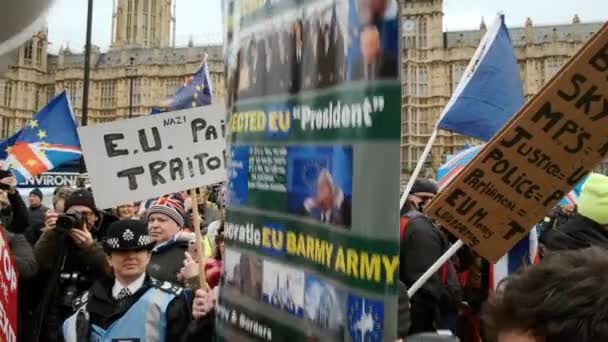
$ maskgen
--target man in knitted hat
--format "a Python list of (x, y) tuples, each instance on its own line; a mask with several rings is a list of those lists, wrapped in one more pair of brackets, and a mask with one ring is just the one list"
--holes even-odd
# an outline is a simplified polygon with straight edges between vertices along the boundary
[(541, 235), (540, 241), (544, 248), (548, 250), (569, 250), (580, 249), (595, 246), (608, 248), (608, 177), (597, 173), (592, 173), (588, 177), (583, 186), (579, 199), (577, 208), (578, 212), (573, 215), (568, 221)]
[[(62, 331), (65, 342), (90, 341), (141, 341), (152, 342), (175, 341), (192, 341), (191, 335), (204, 326), (199, 322), (192, 321), (191, 294), (180, 287), (170, 283), (157, 280), (150, 276), (146, 271), (155, 243), (149, 236), (147, 226), (144, 222), (137, 220), (122, 220), (112, 224), (109, 228), (103, 245), (107, 256), (107, 262), (111, 265), (113, 277), (97, 280), (86, 294), (75, 300), (74, 305), (78, 307), (77, 311), (64, 322)], [(212, 329), (213, 318), (206, 319), (206, 329)]]
[(185, 259), (185, 253), (188, 249), (191, 237), (183, 238), (186, 234), (180, 234), (184, 226), (184, 216), (185, 212), (183, 204), (179, 197), (171, 196), (166, 196), (160, 198), (147, 209), (146, 214), (146, 220), (148, 224), (148, 230), (152, 239), (155, 243), (150, 263), (148, 267), (148, 273), (159, 280), (168, 281), (172, 283), (179, 284), (178, 275)]
[(28, 198), (29, 202), (28, 214), (30, 226), (35, 229), (39, 229), (44, 226), (45, 218), (45, 213), (50, 209), (42, 204), (43, 195), (40, 189), (34, 188), (30, 193)]

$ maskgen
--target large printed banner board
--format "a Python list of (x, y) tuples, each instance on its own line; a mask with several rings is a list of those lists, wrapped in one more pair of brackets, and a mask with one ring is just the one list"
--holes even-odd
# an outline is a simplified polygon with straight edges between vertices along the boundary
[(523, 107), (519, 113), (497, 134), (459, 175), (437, 196), (427, 209), (427, 213), (489, 261), (495, 262), (506, 253), (555, 205), (598, 164), (608, 156), (608, 25), (604, 25), (541, 91)]
[(13, 342), (17, 342), (17, 322), (18, 300), (17, 292), (18, 290), (18, 276), (15, 270), (12, 259), (9, 247), (9, 243), (4, 232), (4, 227), (0, 226), (0, 341)]
[(114, 122), (83, 127), (78, 129), (82, 149), (97, 206), (101, 208), (109, 208), (129, 202), (148, 199), (174, 192), (221, 182), (226, 180), (225, 156), (225, 108), (221, 105), (213, 105)]
[(400, 94), (397, 1), (386, 1), (387, 7), (356, 7), (363, 2), (345, 0), (271, 1), (242, 0), (224, 2), (226, 30), (225, 41), (229, 113), (227, 138), (229, 142), (228, 195), (224, 273), (217, 312), (219, 339), (232, 341), (395, 341), (397, 332), (397, 289), (399, 260), (399, 158), (401, 98)]

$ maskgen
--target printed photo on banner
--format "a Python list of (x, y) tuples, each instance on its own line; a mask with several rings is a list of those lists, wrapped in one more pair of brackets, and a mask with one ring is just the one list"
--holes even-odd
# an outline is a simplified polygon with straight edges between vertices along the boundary
[(305, 276), (303, 271), (293, 269), (283, 265), (266, 260), (263, 261), (263, 278), (262, 301), (299, 318), (304, 317), (304, 280)]
[[(250, 147), (246, 146), (233, 146), (230, 153), (229, 192), (229, 203), (236, 206), (248, 205), (263, 209), (280, 211), (310, 218), (320, 222), (350, 229), (351, 223), (352, 181), (352, 146), (293, 146), (285, 148), (273, 146)], [(251, 197), (258, 201), (250, 201)]]
[(289, 93), (294, 94), (304, 90), (322, 89), (350, 80), (373, 79), (393, 79), (398, 73), (398, 22), (397, 13), (398, 5), (396, 0), (339, 0), (337, 1), (321, 1), (295, 11), (288, 11), (272, 16), (272, 20), (259, 23), (255, 27), (244, 30), (247, 34), (241, 36), (236, 54), (230, 61), (228, 67), (234, 76), (228, 80), (228, 96), (229, 104), (248, 98)]
[(256, 256), (243, 254), (233, 250), (227, 249), (225, 253), (224, 268), (224, 280), (223, 287), (234, 290), (243, 295), (256, 300), (260, 300), (262, 291), (262, 260)]
[(288, 212), (307, 216), (323, 223), (346, 227), (351, 227), (352, 174), (352, 147), (336, 146), (330, 147), (301, 146), (297, 147), (288, 147), (287, 189), (288, 193)]
[(349, 294), (347, 301), (347, 310), (348, 332), (353, 342), (378, 342), (383, 341), (384, 323), (384, 305), (382, 301), (373, 300), (354, 294)]
[(339, 340), (343, 340), (346, 320), (346, 298), (345, 293), (328, 283), (315, 276), (306, 275), (304, 307), (305, 307), (305, 318), (318, 328), (324, 332)]

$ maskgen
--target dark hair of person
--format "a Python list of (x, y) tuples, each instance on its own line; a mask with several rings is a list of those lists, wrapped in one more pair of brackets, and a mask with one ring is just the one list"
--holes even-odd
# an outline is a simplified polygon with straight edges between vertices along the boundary
[(225, 237), (224, 236), (224, 222), (221, 222), (220, 226), (218, 229), (217, 234), (215, 237), (215, 252), (214, 259), (215, 259), (221, 262), (222, 258), (220, 247), (220, 243), (224, 242)]
[(518, 271), (500, 284), (497, 293), (491, 297), (484, 308), (483, 319), (490, 341), (495, 341), (500, 333), (526, 333), (534, 337), (540, 337), (546, 342), (575, 341), (579, 342), (608, 341), (608, 271), (608, 250), (597, 247), (572, 251), (564, 251), (549, 253), (541, 263)]

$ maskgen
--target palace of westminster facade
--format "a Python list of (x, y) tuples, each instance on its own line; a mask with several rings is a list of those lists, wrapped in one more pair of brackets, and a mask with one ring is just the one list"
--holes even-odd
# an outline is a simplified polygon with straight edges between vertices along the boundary
[[(174, 93), (187, 77), (197, 70), (205, 54), (207, 54), (214, 101), (223, 101), (225, 84), (222, 47), (217, 45), (174, 47), (174, 0), (113, 0), (112, 37), (109, 51), (103, 52), (93, 45), (91, 59), (91, 84), (89, 102), (89, 120), (91, 124), (127, 118), (129, 114), (130, 81), (133, 81), (133, 112), (137, 115), (146, 114), (164, 98)], [(413, 169), (420, 156), (437, 120), (486, 30), (486, 25), (482, 19), (479, 30), (443, 32), (443, 0), (400, 0), (402, 21), (402, 114), (401, 164), (404, 174)], [(81, 116), (84, 55), (62, 48), (57, 55), (48, 54), (47, 32), (39, 32), (19, 50), (19, 65), (12, 66), (0, 83), (0, 139), (4, 139), (15, 132), (58, 92), (67, 89), (77, 118)], [(529, 17), (521, 27), (509, 28), (519, 65), (526, 99), (532, 97), (584, 43), (595, 32), (601, 27), (601, 23), (582, 23), (576, 14), (571, 23), (535, 27)], [(429, 176), (447, 155), (459, 151), (470, 139), (441, 130), (426, 165)], [(604, 165), (601, 170), (605, 173), (608, 168)]]

